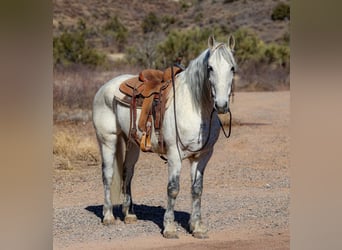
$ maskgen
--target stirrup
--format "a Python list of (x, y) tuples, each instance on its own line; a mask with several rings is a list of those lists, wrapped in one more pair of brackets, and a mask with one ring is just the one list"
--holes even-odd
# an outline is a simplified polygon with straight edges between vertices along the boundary
[(149, 135), (145, 132), (143, 132), (142, 135), (140, 143), (140, 149), (144, 152), (152, 152), (152, 148), (150, 135)]

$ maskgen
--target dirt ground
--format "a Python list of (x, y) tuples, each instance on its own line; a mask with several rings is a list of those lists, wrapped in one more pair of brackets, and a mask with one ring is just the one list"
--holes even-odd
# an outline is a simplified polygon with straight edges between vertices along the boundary
[[(100, 164), (90, 165), (85, 162), (70, 170), (54, 169), (53, 184), (54, 195), (53, 202), (53, 249), (290, 249), (289, 219), (290, 187), (289, 165), (290, 161), (289, 154), (290, 92), (240, 92), (236, 93), (234, 102), (231, 106), (234, 122), (231, 138), (227, 140), (222, 133), (215, 147), (214, 153), (206, 169), (204, 180), (204, 189), (202, 199), (202, 217), (209, 230), (209, 239), (202, 240), (193, 238), (189, 232), (187, 223), (190, 216), (190, 172), (188, 162), (184, 162), (181, 175), (181, 189), (176, 202), (175, 211), (175, 219), (178, 224), (179, 239), (169, 240), (161, 236), (163, 216), (166, 204), (167, 167), (163, 160), (152, 154), (141, 153), (133, 179), (132, 190), (135, 211), (139, 221), (134, 224), (123, 224), (119, 206), (113, 210), (122, 220), (118, 225), (106, 226), (101, 224), (102, 214), (103, 194)], [(92, 126), (89, 124), (80, 125), (80, 129)]]

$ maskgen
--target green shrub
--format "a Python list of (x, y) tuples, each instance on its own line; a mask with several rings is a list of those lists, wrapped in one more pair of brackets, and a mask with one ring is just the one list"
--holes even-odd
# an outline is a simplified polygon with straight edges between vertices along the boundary
[(207, 46), (207, 42), (208, 38), (211, 33), (210, 29), (204, 29), (197, 28), (183, 31), (172, 30), (163, 42), (158, 45), (158, 53), (159, 55), (158, 60), (158, 65), (163, 65), (167, 66), (174, 61), (177, 57), (182, 57), (182, 64), (186, 65), (193, 59), (197, 57)]
[(287, 45), (291, 44), (290, 43), (290, 33), (289, 32), (285, 32), (283, 36), (282, 37), (282, 42)]
[(287, 19), (290, 20), (290, 6), (288, 4), (282, 3), (280, 3), (276, 5), (272, 12), (271, 17), (272, 20), (283, 20)]
[(105, 63), (105, 56), (92, 48), (87, 44), (86, 37), (89, 32), (83, 19), (79, 19), (77, 28), (71, 31), (65, 30), (58, 36), (53, 37), (53, 53), (54, 65), (68, 66), (72, 64), (82, 64), (96, 66), (101, 65)]
[(276, 44), (274, 43), (266, 44), (253, 33), (249, 30), (245, 29), (238, 29), (234, 34), (236, 42), (235, 53), (235, 57), (238, 63), (239, 64), (243, 64), (246, 62), (263, 63), (270, 64), (275, 63), (280, 66), (285, 67), (289, 65), (290, 59), (290, 49), (288, 44)]
[(280, 66), (287, 67), (285, 66), (289, 65), (290, 59), (290, 50), (288, 46), (275, 44), (271, 44), (267, 46), (264, 53), (266, 60), (267, 63), (272, 64), (270, 63), (275, 63), (279, 65)]
[(184, 0), (180, 0), (179, 3), (181, 10), (184, 10), (182, 11), (187, 12), (188, 10), (191, 6), (192, 5), (191, 2), (188, 2)]
[(164, 32), (162, 33), (165, 33), (166, 36), (170, 31), (171, 29), (171, 26), (175, 24), (177, 20), (176, 19), (174, 16), (169, 15), (165, 15), (160, 18), (159, 17), (160, 25), (160, 29), (158, 29)]
[(114, 43), (116, 44), (119, 51), (123, 51), (127, 40), (128, 34), (128, 30), (120, 21), (117, 16), (114, 16), (104, 25), (103, 30), (103, 35), (105, 36), (106, 42), (107, 40), (106, 45), (109, 46), (113, 44)]
[(235, 57), (238, 63), (242, 64), (247, 61), (251, 60), (256, 61), (256, 62), (261, 60), (263, 56), (263, 52), (265, 45), (262, 40), (259, 39), (254, 33), (247, 29), (238, 29), (234, 34), (236, 47), (235, 45)]
[(138, 43), (134, 46), (131, 46), (126, 48), (125, 55), (126, 53), (125, 58), (129, 65), (135, 65), (139, 67), (150, 68), (155, 68), (157, 67), (156, 63), (158, 55), (157, 48), (157, 44), (164, 38), (153, 32), (151, 33), (144, 34), (142, 38), (139, 38), (136, 42)]
[(154, 12), (150, 12), (143, 20), (143, 21), (141, 26), (144, 33), (155, 32), (159, 30), (160, 22), (159, 18), (158, 18)]

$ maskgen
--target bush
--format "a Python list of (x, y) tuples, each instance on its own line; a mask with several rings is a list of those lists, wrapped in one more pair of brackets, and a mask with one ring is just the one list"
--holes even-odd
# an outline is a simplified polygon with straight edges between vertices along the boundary
[(156, 16), (154, 12), (151, 12), (143, 19), (142, 26), (141, 26), (144, 33), (155, 32), (159, 30), (160, 22), (159, 18)]
[(275, 44), (271, 44), (266, 47), (264, 54), (267, 61), (266, 62), (270, 64), (273, 63), (275, 63), (281, 66), (285, 67), (289, 65), (290, 59), (290, 50), (288, 46), (281, 45)]
[(157, 34), (153, 32), (145, 34), (144, 34), (142, 38), (137, 40), (137, 44), (134, 46), (127, 47), (125, 53), (125, 58), (129, 65), (135, 65), (139, 67), (148, 68), (156, 68), (157, 66), (156, 61), (157, 63), (158, 54), (157, 47), (159, 42), (164, 38), (158, 34)]
[(53, 38), (53, 53), (54, 65), (60, 65), (67, 66), (71, 64), (84, 64), (89, 65), (96, 66), (104, 64), (105, 60), (105, 56), (97, 52), (89, 46), (86, 42), (85, 36), (85, 32), (81, 30), (71, 32), (65, 31), (59, 36)]
[(207, 42), (208, 38), (211, 33), (210, 29), (203, 29), (195, 28), (195, 29), (183, 31), (179, 31), (175, 30), (171, 31), (163, 43), (158, 44), (158, 60), (157, 64), (165, 67), (169, 65), (179, 57), (183, 58), (182, 63), (186, 65), (193, 59), (197, 57), (207, 46)]
[(117, 16), (113, 16), (104, 26), (103, 29), (103, 33), (106, 39), (107, 43), (106, 45), (109, 46), (113, 43), (116, 43), (117, 47), (120, 52), (124, 50), (125, 44), (127, 40), (128, 32), (127, 28), (120, 22)]
[(253, 33), (246, 29), (240, 29), (234, 33), (236, 41), (235, 56), (238, 64), (243, 64), (251, 61), (255, 63), (263, 63), (270, 64), (275, 63), (279, 65), (277, 66), (288, 67), (290, 60), (290, 49), (287, 43), (282, 45), (273, 43), (266, 44)]
[(174, 16), (166, 15), (164, 15), (161, 19), (161, 26), (163, 31), (167, 34), (169, 32), (170, 26), (176, 23), (176, 20)]
[(259, 39), (254, 33), (247, 29), (238, 29), (234, 34), (236, 47), (235, 45), (235, 57), (237, 61), (238, 64), (242, 64), (246, 62), (251, 60), (257, 62), (261, 60), (263, 56), (263, 52), (265, 45), (262, 40)]
[(257, 90), (262, 91), (273, 91), (279, 89), (289, 89), (290, 51), (289, 45), (285, 43), (281, 44), (272, 43), (266, 44), (254, 33), (247, 29), (240, 29), (233, 33), (236, 41), (235, 52), (235, 58), (239, 67), (238, 75), (240, 76), (239, 83), (237, 87), (238, 90), (253, 91)]
[(283, 3), (279, 3), (278, 6), (277, 4), (273, 10), (271, 17), (272, 20), (283, 20), (287, 19), (290, 20), (290, 6), (287, 4)]

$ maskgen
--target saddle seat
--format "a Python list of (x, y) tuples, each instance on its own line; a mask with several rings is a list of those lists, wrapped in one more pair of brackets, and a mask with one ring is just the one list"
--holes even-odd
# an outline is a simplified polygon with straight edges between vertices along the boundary
[[(150, 69), (146, 69), (140, 72), (138, 77), (130, 78), (132, 79), (127, 80), (120, 85), (120, 91), (129, 96), (136, 96), (141, 95), (145, 98), (149, 97), (153, 94), (158, 94), (167, 81), (171, 80), (172, 76), (171, 75), (171, 68), (167, 68), (164, 72), (160, 70)], [(182, 70), (179, 68), (174, 66), (174, 75), (178, 74)]]
[[(151, 151), (152, 147), (150, 141), (152, 121), (152, 116), (154, 121), (153, 125), (155, 130), (159, 136), (158, 142), (161, 149), (163, 152), (163, 145), (161, 127), (165, 110), (165, 106), (169, 92), (172, 86), (172, 72), (170, 67), (164, 71), (153, 69), (146, 69), (140, 72), (138, 76), (125, 81), (120, 85), (119, 90), (127, 96), (126, 103), (130, 105), (131, 119), (131, 128), (130, 134), (140, 145), (141, 151)], [(138, 124), (139, 130), (143, 132), (139, 142), (136, 129), (136, 109), (141, 106), (141, 112)], [(181, 68), (174, 66), (173, 71), (174, 76), (182, 71)]]

